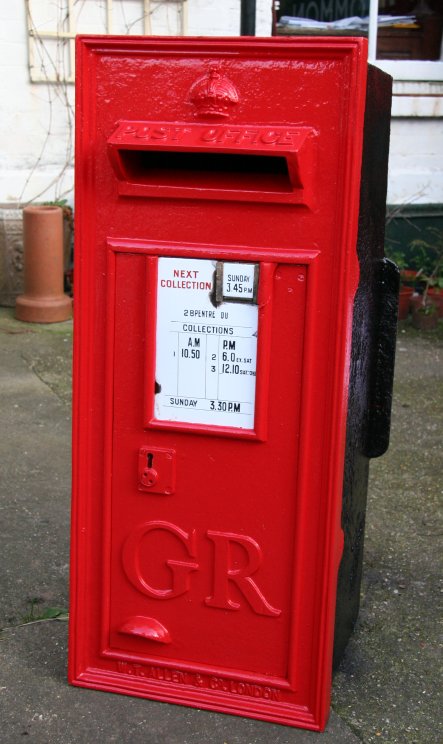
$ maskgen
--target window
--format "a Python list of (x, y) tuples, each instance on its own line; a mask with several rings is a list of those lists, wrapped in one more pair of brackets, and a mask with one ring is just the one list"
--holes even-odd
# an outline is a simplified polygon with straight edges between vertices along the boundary
[[(441, 53), (443, 14), (439, 9), (441, 5), (440, 1), (430, 0), (370, 0), (369, 45), (369, 58), (393, 77), (397, 81), (443, 81), (443, 61), (441, 61)], [(416, 20), (407, 27), (380, 28), (377, 23), (377, 17), (379, 13), (400, 14), (413, 14)]]
[[(279, 0), (274, 1), (274, 17), (277, 22), (286, 16), (295, 16), (313, 20), (313, 31), (320, 34), (339, 33), (369, 34), (369, 60), (391, 75), (394, 80), (392, 114), (399, 117), (434, 117), (443, 115), (443, 69), (442, 46), (443, 10), (441, 0)], [(369, 17), (369, 22), (355, 30), (332, 29), (328, 23), (353, 16)], [(276, 26), (276, 34), (293, 34), (310, 32), (305, 28), (288, 22)], [(385, 25), (378, 22), (381, 15), (411, 16), (411, 21), (407, 17), (402, 24)]]
[[(442, 30), (443, 14), (437, 12), (441, 6), (440, 0), (425, 2), (403, 3), (403, 6), (418, 17), (420, 12), (425, 12), (421, 28), (410, 30), (425, 36), (425, 26), (436, 32), (437, 39), (422, 39), (422, 48), (418, 50), (418, 55), (423, 59), (409, 59), (404, 56), (404, 46), (402, 58), (387, 57), (383, 43), (387, 40), (381, 36), (377, 23), (377, 13), (387, 12), (384, 7), (388, 6), (390, 14), (397, 5), (394, 0), (370, 0), (369, 53), (369, 60), (392, 76), (394, 80), (393, 91), (392, 115), (398, 117), (435, 117), (443, 115), (443, 63), (441, 59), (442, 49)], [(395, 52), (400, 57), (401, 49)], [(402, 41), (409, 41), (406, 36)]]

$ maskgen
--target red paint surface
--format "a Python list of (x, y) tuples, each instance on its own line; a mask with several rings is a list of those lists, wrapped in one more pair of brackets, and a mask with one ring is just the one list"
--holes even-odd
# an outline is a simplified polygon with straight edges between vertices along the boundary
[[(340, 516), (352, 304), (358, 277), (356, 242), (366, 70), (366, 43), (363, 39), (191, 40), (83, 37), (78, 40), (74, 457), (71, 626), (69, 675), (71, 683), (317, 729), (325, 727), (329, 706), (336, 577), (342, 543)], [(260, 263), (258, 355), (255, 430), (245, 432), (234, 428), (156, 422), (153, 413), (155, 360), (156, 264), (158, 255)], [(140, 486), (140, 452), (174, 452), (173, 471), (156, 474), (157, 492)], [(235, 160), (247, 154), (278, 158), (270, 169), (265, 161)], [(181, 153), (213, 158), (210, 172), (202, 160), (182, 159)], [(234, 156), (228, 169), (213, 155)], [(225, 82), (214, 84), (214, 68)]]

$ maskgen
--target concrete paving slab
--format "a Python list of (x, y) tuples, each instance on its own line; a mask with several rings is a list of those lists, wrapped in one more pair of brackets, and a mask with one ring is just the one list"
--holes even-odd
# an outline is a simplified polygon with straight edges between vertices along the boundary
[(403, 323), (398, 335), (392, 422), (391, 444), (387, 454), (371, 463), (365, 542), (365, 559), (360, 617), (342, 664), (334, 679), (333, 696), (334, 710), (346, 719), (355, 731), (362, 733), (364, 742), (386, 741), (392, 743), (429, 744), (443, 742), (441, 636), (438, 629), (442, 618), (443, 532), (442, 518), (443, 430), (443, 345), (441, 341), (442, 325), (437, 334), (420, 334)]
[(70, 369), (71, 332), (63, 334), (38, 331), (22, 334), (5, 332), (0, 321), (1, 358), (0, 371), (1, 409), (0, 414), (0, 458), (2, 474), (0, 512), (2, 525), (1, 570), (2, 601), (0, 609), (0, 624), (17, 622), (29, 612), (34, 599), (39, 604), (67, 606), (69, 498), (70, 487), (70, 411), (67, 404), (36, 371), (39, 367), (56, 361), (57, 357), (63, 358), (63, 378)]
[[(2, 730), (5, 744), (22, 744), (27, 741), (43, 744), (62, 741), (66, 744), (83, 744), (91, 742), (117, 742), (124, 744), (199, 744), (205, 742), (217, 744), (312, 744), (319, 739), (317, 734), (243, 718), (123, 696), (70, 687), (66, 683), (66, 624), (54, 621), (24, 627), (3, 632), (2, 649), (3, 664), (0, 673), (0, 704), (2, 711)], [(340, 717), (333, 714), (326, 733), (321, 738), (322, 744), (356, 744), (359, 740)]]
[(333, 711), (324, 735), (232, 716), (71, 687), (66, 683), (66, 623), (57, 620), (22, 624), (51, 607), (67, 608), (70, 477), (70, 365), (71, 323), (32, 327), (13, 320), (9, 310), (0, 311), (0, 461), (1, 465), (0, 618), (0, 740), (6, 744), (27, 741), (44, 744), (62, 740), (66, 744), (97, 741), (136, 744), (200, 744), (207, 741), (216, 744), (287, 744), (376, 742), (430, 744), (442, 742), (437, 623), (440, 615), (441, 534), (437, 511), (441, 505), (442, 363), (442, 334), (421, 336), (404, 326), (399, 335), (391, 449), (386, 457), (372, 463), (367, 523), (366, 552), (360, 620), (333, 683)]

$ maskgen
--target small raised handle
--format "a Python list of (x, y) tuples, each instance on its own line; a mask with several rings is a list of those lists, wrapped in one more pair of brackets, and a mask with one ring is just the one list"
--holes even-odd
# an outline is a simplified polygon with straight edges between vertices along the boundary
[(377, 303), (377, 323), (374, 338), (373, 359), (371, 367), (371, 377), (369, 397), (369, 411), (366, 441), (364, 453), (369, 458), (379, 457), (385, 453), (389, 445), (396, 342), (399, 286), (399, 271), (395, 263), (385, 258), (378, 262), (376, 282), (378, 298)]

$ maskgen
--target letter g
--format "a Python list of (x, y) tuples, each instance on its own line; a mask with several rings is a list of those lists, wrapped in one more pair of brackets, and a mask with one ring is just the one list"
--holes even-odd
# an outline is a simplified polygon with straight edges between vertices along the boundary
[[(146, 578), (146, 571), (149, 565), (155, 574), (155, 559), (159, 551), (158, 547), (159, 541), (157, 536), (154, 550), (149, 550), (149, 560), (146, 559), (146, 550), (149, 546), (148, 534), (161, 530), (175, 537), (185, 548), (190, 558), (196, 558), (196, 549), (195, 545), (196, 537), (195, 529), (188, 533), (171, 523), (164, 521), (150, 521), (137, 526), (128, 536), (123, 546), (122, 553), (123, 567), (128, 578), (135, 588), (149, 597), (159, 599), (170, 599), (186, 593), (190, 587), (190, 574), (199, 568), (199, 564), (195, 561), (178, 560), (171, 558), (164, 558), (162, 563), (170, 569), (171, 575), (170, 586), (159, 588), (152, 586)], [(144, 560), (142, 560), (142, 543), (144, 543)]]

